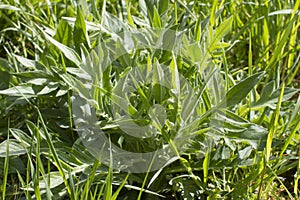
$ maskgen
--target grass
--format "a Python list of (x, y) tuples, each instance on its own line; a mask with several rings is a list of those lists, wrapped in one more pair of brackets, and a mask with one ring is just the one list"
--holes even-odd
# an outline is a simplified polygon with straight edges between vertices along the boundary
[(299, 35), (299, 0), (281, 1), (274, 0), (268, 1), (253, 0), (249, 2), (235, 0), (206, 2), (189, 0), (163, 1), (142, 0), (138, 1), (93, 0), (87, 1), (59, 0), (31, 1), (1, 0), (0, 5), (0, 157), (1, 199), (69, 199), (73, 200), (100, 199), (299, 199), (300, 157), (300, 133), (299, 60), (300, 56)]

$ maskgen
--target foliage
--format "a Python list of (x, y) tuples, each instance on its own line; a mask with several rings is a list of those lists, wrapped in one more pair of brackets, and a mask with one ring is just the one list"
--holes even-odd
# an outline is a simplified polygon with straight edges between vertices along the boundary
[[(249, 2), (234, 0), (213, 2), (185, 0), (165, 1), (147, 0), (131, 1), (35, 0), (31, 1), (1, 0), (0, 5), (0, 78), (0, 119), (0, 179), (2, 199), (190, 199), (299, 199), (300, 153), (299, 146), (300, 110), (299, 83), (300, 52), (299, 39), (299, 1), (254, 1)], [(93, 153), (84, 143), (76, 120), (82, 121), (86, 118), (74, 117), (74, 94), (84, 99), (84, 105), (94, 108), (97, 118), (97, 127), (101, 127), (112, 143), (131, 152), (150, 152), (169, 144), (174, 154), (162, 168), (142, 173), (131, 173), (113, 168), (113, 154), (103, 155), (103, 159), (96, 159)], [(138, 139), (125, 133), (118, 118), (125, 109), (135, 124), (152, 126), (159, 130), (155, 138)], [(161, 116), (160, 108), (157, 104), (165, 108), (166, 113)], [(128, 107), (121, 107), (127, 99), (130, 103)], [(129, 161), (119, 168), (131, 167)]]

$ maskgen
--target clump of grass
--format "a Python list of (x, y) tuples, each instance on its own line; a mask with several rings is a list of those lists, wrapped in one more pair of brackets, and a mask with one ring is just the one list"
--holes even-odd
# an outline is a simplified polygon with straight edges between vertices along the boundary
[[(299, 150), (299, 118), (300, 100), (298, 96), (299, 74), (299, 1), (255, 1), (250, 2), (230, 1), (158, 1), (101, 1), (97, 0), (85, 1), (60, 0), (54, 1), (29, 1), (3, 0), (0, 4), (0, 76), (2, 81), (0, 85), (0, 119), (0, 153), (1, 199), (149, 199), (177, 199), (216, 198), (263, 199), (281, 198), (300, 199), (299, 190), (300, 165)], [(77, 92), (96, 109), (98, 124), (109, 139), (110, 143), (130, 151), (139, 153), (150, 152), (164, 145), (170, 146), (174, 155), (161, 169), (152, 171), (153, 161), (145, 173), (129, 173), (113, 168), (115, 156), (111, 150), (108, 156), (101, 152), (98, 158), (84, 145), (74, 118), (72, 103)], [(121, 128), (115, 126), (115, 116), (122, 115), (117, 103), (128, 99), (130, 103), (129, 117), (139, 123), (152, 125), (160, 133), (154, 138), (140, 140), (124, 133)], [(131, 82), (137, 90), (129, 94), (120, 92), (127, 77), (131, 78)], [(154, 104), (159, 104), (166, 109), (165, 124), (155, 114)], [(170, 75), (169, 87), (163, 87), (156, 82), (162, 77), (168, 78), (166, 70)], [(173, 42), (177, 37), (174, 32), (183, 34), (178, 50)], [(150, 83), (138, 78), (144, 73), (152, 78)], [(152, 42), (160, 40), (165, 49), (157, 49)], [(180, 129), (184, 143), (175, 142)], [(90, 76), (90, 82), (83, 82), (82, 75)], [(128, 51), (126, 45), (134, 45), (135, 51)], [(142, 48), (137, 44), (146, 40)], [(175, 93), (182, 90), (193, 93)], [(88, 83), (92, 90), (85, 88)]]

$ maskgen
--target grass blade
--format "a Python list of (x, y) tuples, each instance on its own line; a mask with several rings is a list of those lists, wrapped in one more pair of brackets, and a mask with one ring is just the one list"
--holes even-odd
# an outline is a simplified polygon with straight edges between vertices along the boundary
[(277, 127), (279, 116), (281, 105), (282, 100), (284, 92), (285, 86), (285, 84), (283, 84), (281, 90), (280, 97), (279, 95), (278, 101), (275, 112), (274, 113), (272, 117), (271, 124), (268, 135), (267, 139), (266, 148), (266, 162), (268, 162), (271, 154), (272, 144), (274, 135), (277, 129)]
[(5, 200), (6, 198), (6, 191), (7, 181), (9, 166), (9, 158), (10, 160), (9, 151), (9, 125), (10, 119), (8, 122), (8, 127), (6, 143), (6, 154), (4, 164), (3, 178), (2, 187), (2, 200)]

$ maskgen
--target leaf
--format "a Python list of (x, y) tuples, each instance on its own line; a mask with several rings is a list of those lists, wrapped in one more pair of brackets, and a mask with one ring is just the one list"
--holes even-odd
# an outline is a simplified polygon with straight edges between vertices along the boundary
[(24, 146), (28, 146), (29, 147), (32, 143), (33, 138), (32, 140), (32, 138), (28, 136), (28, 134), (19, 129), (11, 128), (10, 131), (12, 135), (13, 135), (16, 140)]
[[(107, 176), (105, 180), (105, 197), (104, 199), (106, 200), (111, 199), (112, 195), (112, 183), (113, 175), (111, 165), (112, 165), (112, 161), (111, 160), (110, 162), (110, 166)], [(112, 158), (110, 159), (112, 160)]]
[(261, 73), (257, 73), (241, 81), (230, 89), (226, 94), (225, 98), (222, 100), (221, 105), (225, 105), (228, 107), (232, 106), (237, 104), (245, 98), (248, 94), (255, 86), (257, 84), (264, 74), (264, 72), (259, 72)]
[(197, 21), (194, 29), (195, 41), (198, 42), (200, 41), (201, 37), (201, 29), (202, 31), (201, 26), (201, 18), (199, 17)]
[(193, 115), (194, 111), (198, 104), (199, 99), (197, 97), (194, 92), (188, 92), (188, 93), (184, 100), (182, 104), (182, 109), (181, 116), (182, 120), (186, 123), (189, 123), (189, 118)]
[[(47, 187), (52, 188), (54, 188), (64, 183), (63, 179), (60, 174), (60, 173), (56, 171), (53, 171), (49, 173), (51, 174), (47, 174), (43, 176), (40, 176), (38, 182), (39, 188), (42, 190), (47, 189)], [(23, 189), (30, 191), (34, 191), (35, 190), (33, 181), (32, 183), (31, 181), (29, 184), (29, 187)], [(45, 180), (47, 180), (51, 183), (46, 185)]]
[[(154, 12), (155, 2), (152, 0), (139, 0), (140, 7), (142, 10), (145, 9), (147, 10), (147, 16), (145, 16), (145, 19), (150, 19), (151, 21), (153, 20)], [(144, 4), (145, 7), (143, 7), (142, 8), (142, 4)]]
[(297, 20), (298, 16), (294, 16), (285, 27), (284, 31), (282, 33), (278, 45), (277, 43), (273, 52), (273, 54), (268, 64), (265, 69), (266, 70), (270, 67), (275, 66), (275, 64), (278, 60), (282, 58), (283, 54), (283, 50), (287, 43), (290, 37), (290, 33), (292, 32), (293, 28), (294, 21)]
[(162, 103), (162, 101), (168, 97), (167, 90), (167, 88), (163, 86), (165, 85), (160, 83), (163, 83), (164, 76), (164, 72), (161, 66), (157, 60), (153, 66), (153, 75), (152, 79), (153, 91), (153, 96), (157, 103)]
[(193, 63), (196, 63), (202, 61), (204, 55), (203, 54), (203, 50), (200, 44), (198, 43), (192, 43), (194, 44), (189, 44), (185, 46), (186, 50), (186, 52), (184, 52), (186, 55), (186, 57), (190, 58)]
[(285, 84), (283, 81), (283, 85), (282, 83), (280, 94), (277, 102), (276, 109), (274, 112), (274, 113), (271, 118), (269, 127), (269, 131), (266, 143), (266, 148), (265, 154), (266, 162), (268, 162), (270, 158), (272, 149), (273, 139), (274, 136), (278, 129), (277, 130), (279, 118), (280, 117), (280, 113), (282, 101), (283, 96), (285, 88)]
[[(104, 32), (104, 33), (111, 34), (111, 32), (106, 28), (102, 25), (100, 24), (88, 21), (85, 21), (86, 29), (88, 31), (98, 31), (100, 30)], [(62, 19), (66, 21), (69, 25), (74, 26), (76, 19), (77, 18), (67, 17), (62, 17)]]
[(1, 79), (0, 84), (0, 90), (3, 90), (9, 88), (9, 84), (11, 79), (11, 76), (8, 72), (4, 71), (3, 72), (0, 68), (0, 81)]
[(37, 86), (41, 86), (46, 84), (48, 81), (47, 79), (43, 78), (34, 78), (36, 79), (32, 79), (27, 82), (27, 83), (32, 84)]
[(9, 88), (5, 90), (1, 90), (0, 93), (1, 94), (12, 96), (21, 96), (26, 95), (24, 96), (31, 95), (35, 95), (35, 93), (32, 87), (33, 86), (23, 85), (19, 85), (21, 86), (16, 86)]
[(59, 49), (65, 56), (67, 58), (71, 61), (78, 66), (80, 66), (81, 62), (81, 61), (77, 53), (72, 49), (57, 41), (51, 37), (47, 34), (45, 32), (44, 36), (45, 34), (46, 39)]
[(145, 0), (139, 0), (139, 9), (142, 15), (145, 19), (149, 19), (147, 15), (148, 15), (147, 8)]
[[(40, 177), (39, 184), (40, 189), (46, 189), (46, 187), (48, 187), (53, 188), (58, 186), (62, 184), (63, 184), (63, 179), (58, 171), (51, 171), (53, 172), (49, 172), (51, 173), (44, 176), (46, 177)], [(45, 184), (45, 180), (49, 180), (50, 184), (48, 185)]]
[(34, 123), (28, 120), (26, 122), (27, 128), (32, 136), (33, 138), (36, 134), (36, 131), (39, 131), (40, 136), (44, 139), (46, 139), (46, 137), (44, 131), (43, 131), (37, 127)]
[(215, 12), (218, 5), (218, 0), (214, 0), (212, 4), (212, 6), (210, 18), (210, 23), (213, 27), (214, 26), (215, 18)]
[[(25, 154), (26, 154), (26, 149), (16, 140), (10, 139), (9, 142), (9, 156), (19, 156)], [(6, 157), (7, 144), (7, 140), (6, 140), (1, 143), (0, 144), (0, 157)]]
[(267, 136), (268, 132), (264, 127), (255, 124), (251, 124), (245, 131), (239, 132), (229, 132), (225, 135), (228, 136), (226, 137), (239, 139), (246, 140), (265, 140)]
[(63, 87), (59, 87), (59, 89), (56, 95), (56, 97), (59, 97), (64, 95), (67, 94), (68, 90), (69, 92), (69, 88), (65, 86), (61, 86)]
[(17, 11), (21, 11), (21, 9), (11, 5), (1, 4), (0, 6), (0, 10), (3, 9)]
[(160, 15), (164, 14), (164, 12), (168, 10), (169, 6), (169, 0), (162, 0), (164, 1), (159, 1), (159, 5), (158, 10)]
[[(56, 33), (54, 37), (54, 39), (55, 39), (61, 43), (69, 47), (72, 42), (72, 28), (66, 21), (62, 20), (60, 20), (60, 21), (57, 28)], [(73, 41), (77, 42), (76, 40)]]
[(230, 159), (230, 148), (229, 148), (226, 146), (222, 146), (221, 149), (220, 155), (221, 153), (220, 157), (223, 161), (224, 160)]
[(78, 5), (77, 11), (76, 22), (75, 20), (74, 28), (73, 37), (76, 49), (79, 54), (80, 50), (80, 45), (83, 44), (84, 44), (86, 48), (88, 48), (90, 47), (89, 42), (87, 35), (86, 25), (85, 22), (84, 17), (84, 13), (83, 9), (79, 6)]
[(126, 6), (127, 14), (127, 18), (128, 22), (131, 26), (136, 27), (134, 23), (134, 21), (131, 14), (131, 5), (130, 1), (126, 1)]
[(172, 60), (170, 64), (171, 81), (172, 88), (175, 89), (175, 90), (177, 94), (176, 95), (180, 96), (180, 76), (178, 71), (176, 59), (174, 54), (172, 57)]
[(210, 160), (210, 153), (208, 150), (205, 154), (205, 156), (202, 167), (203, 167), (203, 179), (204, 183), (207, 183), (208, 175)]
[(126, 48), (126, 43), (129, 42), (125, 40), (123, 41), (119, 40), (121, 39), (117, 39), (116, 44), (116, 49), (115, 53), (117, 56), (119, 60), (121, 65), (124, 66), (131, 66), (131, 59), (129, 54)]
[(25, 78), (26, 79), (34, 79), (38, 78), (53, 79), (53, 76), (50, 74), (44, 71), (40, 70), (36, 70), (34, 71), (29, 71), (25, 72), (13, 73), (13, 75), (23, 79)]
[(111, 81), (112, 80), (111, 77), (111, 71), (112, 67), (111, 66), (107, 66), (109, 67), (103, 72), (103, 79), (102, 84), (104, 89), (110, 94), (112, 90), (113, 87)]
[(252, 147), (250, 146), (248, 146), (238, 152), (239, 156), (239, 158), (243, 160), (248, 158), (251, 154), (252, 150)]
[(153, 85), (159, 84), (163, 82), (164, 76), (164, 72), (158, 60), (156, 58), (153, 65), (153, 77), (152, 79)]
[(175, 156), (168, 160), (169, 161), (165, 163), (164, 166), (163, 166), (154, 174), (149, 182), (147, 187), (149, 188), (155, 180), (156, 180), (163, 170), (164, 169), (169, 165), (178, 160), (179, 159), (181, 158), (177, 156)]
[[(284, 10), (279, 10), (272, 12), (268, 13), (268, 16), (283, 15), (292, 14), (293, 13), (293, 9), (282, 9)], [(265, 16), (261, 16), (263, 17), (259, 17), (259, 18), (255, 20), (258, 20), (256, 21), (261, 20), (265, 18)]]
[(168, 30), (163, 31), (162, 38), (162, 47), (159, 47), (163, 49), (162, 50), (168, 51), (172, 51), (177, 44), (176, 45), (176, 40), (178, 36), (177, 36), (175, 31), (171, 29), (166, 29)]
[(153, 13), (154, 11), (153, 16), (154, 14), (153, 19), (153, 27), (156, 28), (162, 28), (162, 25), (161, 20), (157, 9), (154, 5), (154, 8)]
[(45, 79), (31, 79), (33, 80), (26, 82), (34, 85), (27, 85), (29, 84), (16, 86), (7, 89), (5, 90), (1, 90), (0, 93), (1, 94), (12, 96), (26, 96), (28, 97), (38, 95), (45, 95), (50, 93), (58, 89), (59, 85), (59, 83), (57, 82), (47, 82), (47, 80)]
[[(272, 108), (275, 107), (270, 104), (275, 104), (278, 100), (280, 93), (281, 88), (274, 91), (275, 83), (276, 82), (272, 81), (271, 82), (267, 84), (263, 90), (260, 98), (258, 101), (251, 104), (251, 107), (256, 108), (258, 108), (268, 106)], [(285, 88), (283, 96), (282, 101), (287, 101), (299, 91), (298, 89), (290, 88)]]
[(113, 195), (110, 200), (116, 200), (120, 192), (126, 183), (129, 176), (129, 172), (122, 182), (118, 188)]
[(6, 59), (0, 57), (0, 70), (4, 71), (8, 71), (6, 72), (10, 71), (11, 67), (11, 65), (10, 61), (9, 61)]
[[(16, 156), (12, 157), (8, 157), (9, 161), (8, 160), (9, 165), (8, 170), (8, 174), (16, 173), (18, 172), (24, 174), (25, 171), (26, 173), (26, 168), (22, 160), (18, 157), (14, 157)], [(0, 158), (0, 174), (3, 175), (4, 169), (4, 160), (5, 160), (4, 158)], [(1, 180), (3, 180), (2, 178)]]
[(55, 82), (49, 82), (36, 94), (39, 95), (43, 95), (48, 94), (58, 89), (59, 85), (59, 83)]
[(230, 30), (232, 25), (233, 19), (233, 17), (230, 17), (230, 18), (221, 23), (215, 31), (209, 45), (209, 50), (210, 52), (217, 48), (219, 47), (217, 46), (220, 42), (220, 41)]
[[(121, 20), (117, 17), (107, 12), (105, 12), (102, 25), (107, 27), (109, 31), (108, 33), (110, 34), (115, 33), (119, 33), (124, 30), (126, 30), (128, 29), (126, 24)], [(102, 31), (102, 28), (101, 29)]]
[(28, 59), (21, 56), (19, 56), (15, 54), (12, 55), (20, 62), (20, 63), (26, 67), (31, 68), (35, 68), (36, 64), (37, 63), (33, 60)]

